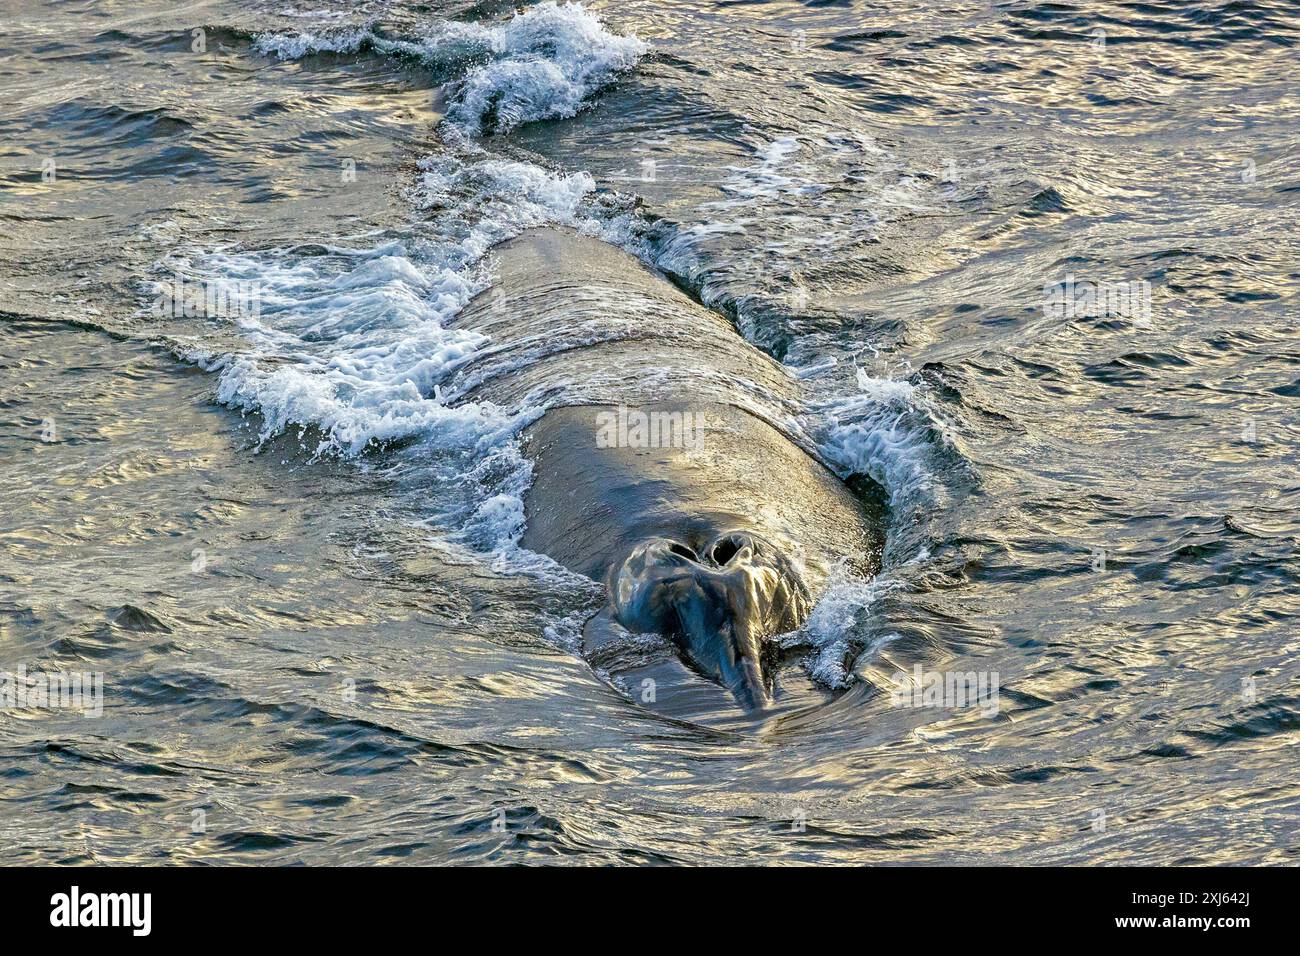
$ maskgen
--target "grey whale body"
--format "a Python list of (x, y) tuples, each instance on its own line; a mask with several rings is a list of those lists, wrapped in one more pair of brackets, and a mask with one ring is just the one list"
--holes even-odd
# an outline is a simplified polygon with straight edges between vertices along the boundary
[[(718, 708), (720, 684), (748, 711), (772, 705), (780, 666), (771, 638), (801, 625), (834, 569), (846, 559), (864, 576), (879, 569), (880, 513), (771, 422), (796, 405), (799, 384), (784, 367), (743, 340), (728, 323), (622, 250), (565, 229), (528, 231), (494, 249), (499, 280), (463, 310), (455, 323), (491, 338), (455, 381), (460, 396), (512, 407), (527, 403), (547, 408), (525, 431), (524, 448), (533, 463), (533, 482), (525, 497), (526, 527), (521, 544), (607, 586), (608, 605), (584, 630), (587, 657), (657, 709), (684, 716)], [(670, 637), (681, 655), (646, 654), (644, 643), (626, 640), (628, 633), (653, 632)]]

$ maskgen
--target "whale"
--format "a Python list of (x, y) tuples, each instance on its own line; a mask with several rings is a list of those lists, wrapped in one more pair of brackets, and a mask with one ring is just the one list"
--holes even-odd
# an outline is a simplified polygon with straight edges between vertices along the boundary
[[(868, 578), (880, 568), (883, 497), (869, 479), (837, 477), (797, 429), (801, 382), (788, 368), (745, 340), (725, 317), (699, 303), (664, 275), (613, 244), (565, 228), (530, 229), (492, 249), (489, 260), (495, 280), (456, 316), (455, 326), (481, 334), (483, 343), (453, 380), (456, 398), (543, 411), (524, 429), (521, 447), (532, 467), (532, 482), (523, 496), (525, 522), (520, 545), (604, 586), (605, 604), (583, 627), (583, 654), (603, 672), (620, 673), (629, 692), (683, 714), (713, 705), (720, 691), (746, 712), (769, 710), (781, 695), (782, 652), (775, 639), (802, 627), (833, 574), (845, 572)], [(656, 635), (659, 643), (637, 640), (635, 635)]]

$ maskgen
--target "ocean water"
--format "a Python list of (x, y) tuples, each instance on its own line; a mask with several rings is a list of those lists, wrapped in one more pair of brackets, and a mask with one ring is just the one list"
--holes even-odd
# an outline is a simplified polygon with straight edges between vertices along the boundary
[[(184, 3), (20, 1), (6, 5), (0, 69), (0, 675), (88, 674), (103, 682), (96, 709), (0, 701), (0, 846), (8, 863), (1295, 863), (1300, 816), (1297, 618), (1300, 613), (1300, 335), (1296, 331), (1300, 133), (1294, 77), (1300, 13), (1288, 2), (729, 2), (443, 3), (246, 0)], [(518, 438), (547, 402), (493, 405), (470, 394), (491, 341), (453, 323), (474, 295), (511, 296), (493, 273), (492, 245), (548, 223), (591, 234), (658, 269), (800, 379), (805, 400), (753, 406), (841, 475), (871, 478), (888, 503), (884, 568), (873, 581), (838, 576), (790, 645), (823, 704), (722, 729), (665, 718), (577, 654), (581, 622), (600, 605), (599, 588), (518, 547), (531, 468)], [(978, 705), (899, 691), (917, 673), (977, 675), (997, 692)]]

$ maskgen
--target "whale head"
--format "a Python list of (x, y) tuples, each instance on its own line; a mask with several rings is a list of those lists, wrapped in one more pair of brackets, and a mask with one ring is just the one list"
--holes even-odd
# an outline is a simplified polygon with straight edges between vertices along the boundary
[(768, 637), (799, 627), (810, 611), (809, 591), (790, 561), (770, 542), (750, 532), (730, 531), (704, 543), (699, 549), (663, 536), (638, 544), (611, 578), (611, 598), (615, 618), (629, 631), (656, 631), (670, 637), (699, 672), (728, 689), (742, 706), (752, 710), (770, 705), (773, 684)]

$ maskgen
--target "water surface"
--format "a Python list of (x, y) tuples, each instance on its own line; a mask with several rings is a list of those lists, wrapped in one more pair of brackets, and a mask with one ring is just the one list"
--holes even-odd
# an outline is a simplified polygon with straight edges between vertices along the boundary
[[(1295, 332), (1299, 137), (1294, 72), (1300, 17), (1287, 2), (744, 3), (644, 0), (577, 5), (383, 2), (20, 3), (8, 14), (0, 55), (0, 670), (102, 672), (103, 716), (29, 707), (0, 712), (0, 844), (9, 862), (383, 863), (1288, 863), (1297, 855), (1300, 339)], [(878, 481), (890, 508), (884, 571), (873, 583), (841, 582), (795, 639), (826, 702), (780, 720), (721, 729), (664, 719), (582, 661), (575, 639), (599, 592), (517, 548), (527, 468), (517, 434), (541, 408), (487, 406), (468, 397), (480, 343), (450, 322), (470, 297), (495, 287), (488, 247), (530, 225), (578, 227), (651, 263), (803, 379), (807, 401), (764, 413), (837, 471)], [(998, 675), (998, 710), (893, 706), (894, 673), (922, 668)], [(1150, 309), (1053, 313), (1049, 287), (1066, 280), (1149, 289)], [(257, 314), (182, 314), (154, 307), (175, 282), (256, 294)]]

